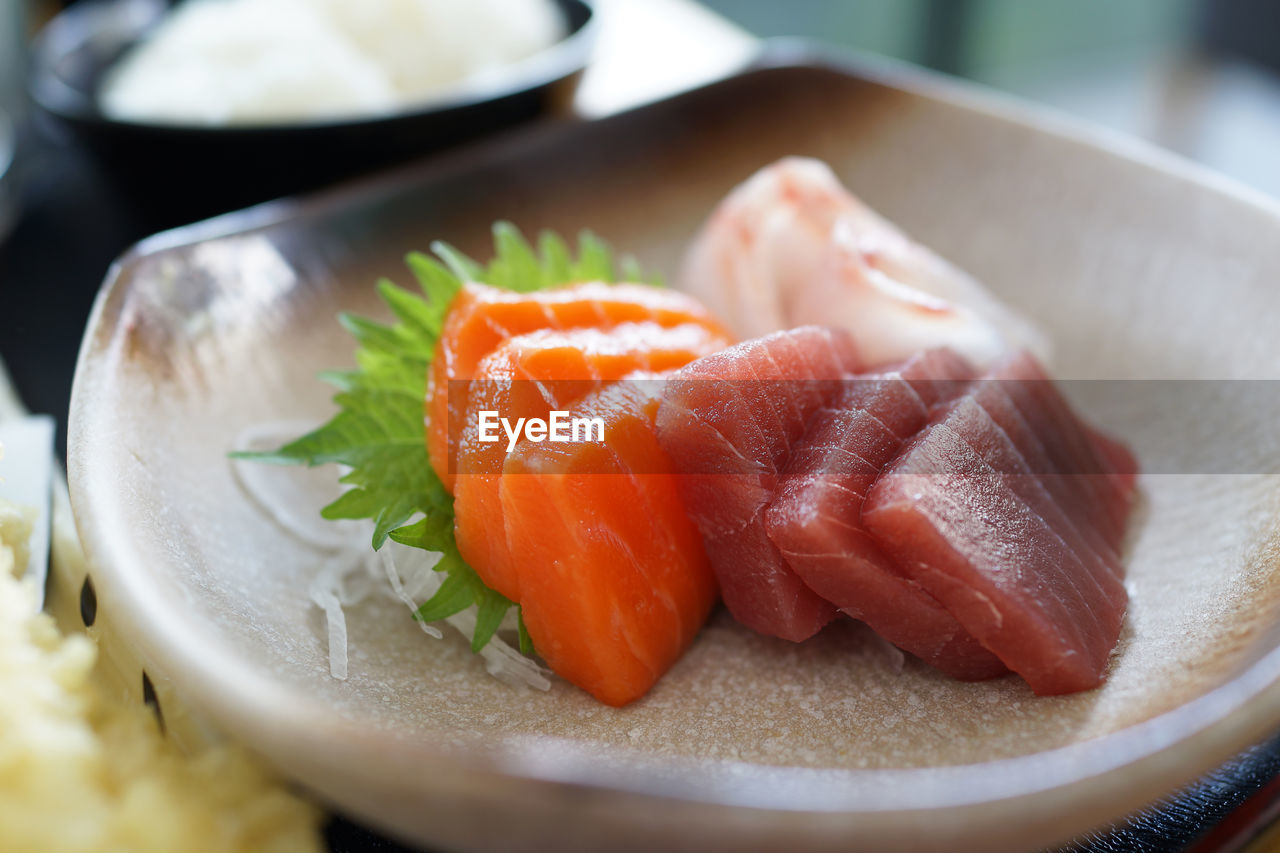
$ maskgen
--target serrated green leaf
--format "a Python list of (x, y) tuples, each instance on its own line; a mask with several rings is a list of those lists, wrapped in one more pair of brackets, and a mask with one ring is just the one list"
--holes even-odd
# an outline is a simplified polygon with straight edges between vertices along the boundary
[(298, 465), (298, 458), (283, 453), (279, 450), (275, 451), (232, 451), (228, 453), (228, 458), (237, 460), (258, 462), (263, 464), (286, 465)]
[(345, 312), (339, 315), (339, 322), (362, 346), (373, 349), (395, 351), (401, 348), (393, 328), (359, 316)]
[(342, 391), (350, 391), (356, 387), (361, 377), (360, 373), (356, 371), (331, 370), (319, 372), (318, 379)]
[(488, 277), (501, 287), (520, 292), (530, 292), (546, 288), (547, 277), (535, 253), (521, 234), (510, 222), (498, 222), (493, 229), (497, 256), (488, 271)]
[(376, 494), (364, 489), (354, 488), (346, 491), (336, 500), (324, 507), (321, 511), (322, 517), (329, 520), (368, 518), (376, 514), (380, 506), (379, 499)]
[(514, 603), (497, 592), (480, 583), (475, 592), (475, 601), (477, 605), (476, 626), (472, 641), (472, 650), (477, 653), (486, 645), (500, 626), (507, 611)]
[(607, 245), (592, 233), (584, 231), (579, 240), (579, 257), (575, 271), (575, 281), (602, 281), (611, 282), (615, 280), (611, 253)]
[(517, 606), (517, 626), (519, 649), (521, 653), (526, 656), (532, 656), (535, 650), (523, 618), (523, 609)]
[(395, 354), (403, 354), (408, 357), (429, 358), (434, 354), (427, 344), (427, 339), (425, 335), (414, 334), (412, 330), (402, 324), (389, 326), (349, 313), (344, 313), (339, 316), (340, 322), (357, 340), (364, 349)]
[(619, 266), (619, 280), (629, 282), (647, 284), (658, 287), (664, 286), (661, 278), (655, 275), (647, 275), (636, 258), (630, 255), (622, 256)]
[(549, 231), (545, 231), (540, 235), (539, 244), (542, 266), (546, 280), (556, 282), (567, 282), (572, 280), (573, 268), (573, 261), (568, 247), (564, 240), (554, 233)]
[(434, 241), (432, 245), (432, 250), (446, 265), (454, 276), (462, 283), (480, 281), (484, 278), (485, 271), (484, 267), (449, 244), (442, 241)]
[[(236, 458), (279, 464), (342, 464), (349, 469), (340, 481), (351, 487), (321, 512), (325, 519), (370, 519), (375, 523), (371, 546), (379, 549), (388, 538), (404, 545), (442, 554), (433, 570), (447, 574), (439, 591), (418, 609), (417, 617), (433, 622), (475, 605), (477, 621), (471, 644), (477, 652), (487, 644), (514, 603), (486, 586), (459, 554), (454, 539), (453, 501), (431, 466), (427, 453), (424, 412), (427, 373), (451, 303), (465, 283), (473, 281), (525, 292), (590, 280), (614, 280), (613, 255), (601, 240), (584, 232), (575, 258), (563, 239), (547, 231), (540, 236), (537, 253), (513, 225), (500, 222), (494, 226), (495, 258), (485, 267), (445, 243), (432, 244), (439, 261), (419, 253), (409, 253), (405, 262), (423, 290), (420, 296), (382, 279), (376, 287), (396, 319), (388, 325), (347, 313), (339, 320), (357, 341), (356, 370), (323, 372), (322, 378), (339, 389), (334, 399), (341, 410), (326, 424), (272, 452), (231, 453)], [(521, 652), (534, 653), (522, 616), (517, 620)], [(645, 280), (636, 265), (628, 259), (619, 268), (632, 280)]]
[(475, 600), (474, 584), (462, 572), (456, 572), (449, 575), (434, 595), (420, 606), (415, 613), (416, 618), (425, 622), (431, 622), (441, 620), (460, 612), (473, 604)]
[(438, 333), (438, 328), (433, 327), (439, 316), (432, 306), (408, 291), (404, 291), (387, 279), (381, 279), (377, 286), (379, 294), (388, 305), (409, 333), (409, 337), (419, 340), (428, 340)]
[(362, 349), (357, 355), (359, 370), (339, 377), (339, 382), (332, 383), (342, 391), (353, 391), (357, 390), (380, 391), (416, 396), (421, 388), (421, 377), (430, 365), (430, 360)]
[(430, 325), (433, 338), (440, 333), (447, 309), (464, 283), (437, 261), (420, 252), (413, 252), (407, 256), (406, 263), (422, 289), (433, 315)]
[[(406, 546), (420, 548), (424, 550), (431, 550), (433, 545), (445, 540), (451, 532), (452, 518), (442, 516), (427, 516), (411, 524), (403, 526), (395, 530), (390, 534), (393, 541)], [(437, 564), (436, 570), (442, 570), (441, 566)]]

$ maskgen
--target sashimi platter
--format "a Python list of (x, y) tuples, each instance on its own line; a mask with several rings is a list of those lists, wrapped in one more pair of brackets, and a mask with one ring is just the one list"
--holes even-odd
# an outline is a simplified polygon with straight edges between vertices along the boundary
[(80, 356), (68, 435), (69, 486), (88, 566), (100, 625), (128, 641), (130, 684), (146, 674), (174, 735), (206, 726), (242, 741), (343, 814), (438, 849), (843, 849), (1018, 850), (1046, 848), (1123, 818), (1261, 741), (1280, 724), (1280, 362), (1275, 340), (1280, 219), (1274, 206), (1174, 161), (945, 87), (897, 88), (824, 66), (782, 64), (605, 120), (546, 126), (318, 196), (258, 207), (153, 237), (119, 260), (99, 297)]
[[(694, 644), (720, 601), (730, 618), (753, 633), (801, 646), (834, 624), (856, 621), (899, 668), (907, 658), (960, 682), (1019, 678), (1038, 697), (1094, 690), (1104, 682), (1126, 618), (1125, 548), (1135, 517), (1139, 463), (1121, 436), (1104, 434), (1067, 400), (1050, 373), (1052, 341), (977, 283), (861, 203), (821, 161), (793, 156), (767, 166), (728, 194), (692, 241), (674, 288), (653, 283), (635, 260), (615, 261), (608, 246), (586, 234), (576, 249), (550, 232), (533, 245), (510, 224), (495, 225), (495, 259), (479, 263), (444, 244), (408, 260), (422, 290), (379, 285), (396, 319), (390, 326), (349, 315), (343, 321), (359, 345), (356, 370), (330, 373), (340, 411), (325, 425), (273, 448), (231, 447), (245, 492), (263, 504), (263, 463), (336, 464), (345, 490), (322, 511), (325, 518), (364, 526), (363, 542), (329, 565), (311, 593), (326, 617), (331, 676), (346, 679), (352, 652), (343, 614), (354, 582), (384, 584), (430, 633), (458, 630), (497, 678), (538, 690), (559, 678), (611, 707), (640, 702)], [(258, 445), (275, 437), (258, 425), (248, 435)]]

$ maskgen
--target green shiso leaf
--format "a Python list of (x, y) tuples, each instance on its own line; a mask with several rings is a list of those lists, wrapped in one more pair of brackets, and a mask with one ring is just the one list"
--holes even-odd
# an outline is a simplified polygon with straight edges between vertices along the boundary
[(576, 256), (562, 238), (550, 232), (541, 233), (536, 251), (512, 224), (501, 221), (493, 226), (495, 257), (485, 266), (441, 241), (431, 245), (437, 259), (414, 251), (405, 260), (421, 292), (406, 290), (383, 278), (376, 286), (395, 318), (390, 325), (345, 313), (338, 320), (358, 343), (355, 370), (323, 372), (320, 378), (337, 388), (338, 413), (326, 424), (272, 452), (233, 454), (265, 463), (318, 465), (336, 463), (350, 469), (340, 481), (351, 487), (321, 512), (325, 519), (371, 519), (374, 523), (372, 547), (379, 550), (386, 540), (442, 554), (434, 569), (448, 575), (438, 591), (416, 611), (415, 618), (428, 622), (444, 619), (475, 605), (477, 610), (472, 649), (478, 652), (488, 643), (512, 607), (516, 607), (520, 651), (528, 656), (535, 652), (517, 605), (485, 585), (458, 553), (453, 531), (453, 500), (430, 465), (426, 444), (424, 410), (427, 373), (451, 303), (465, 282), (478, 282), (519, 292), (531, 292), (589, 280), (614, 282), (617, 269), (630, 281), (657, 283), (644, 277), (634, 259), (624, 257), (616, 265), (608, 245), (587, 231), (580, 236)]
[(528, 656), (532, 655), (534, 651), (532, 640), (529, 634), (524, 621), (522, 612), (518, 612), (517, 616), (518, 638), (520, 653)]

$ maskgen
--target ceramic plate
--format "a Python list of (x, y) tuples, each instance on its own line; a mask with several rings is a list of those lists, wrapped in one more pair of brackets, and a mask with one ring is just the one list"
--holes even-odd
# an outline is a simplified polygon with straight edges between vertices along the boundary
[[(406, 282), (401, 256), (438, 238), (484, 255), (493, 219), (571, 233), (585, 226), (669, 274), (694, 230), (728, 188), (782, 154), (823, 157), (868, 202), (971, 272), (1053, 334), (1058, 375), (1079, 379), (1238, 380), (1280, 376), (1273, 318), (1280, 315), (1280, 219), (1274, 206), (1173, 159), (913, 72), (810, 62), (771, 62), (725, 82), (604, 121), (541, 128), (317, 199), (256, 209), (151, 239), (119, 261), (99, 299), (82, 351), (72, 407), (70, 463), (74, 505), (103, 611), (116, 621), (156, 679), (323, 798), (406, 839), (455, 849), (615, 847), (848, 849), (853, 844), (984, 851), (1048, 845), (1120, 816), (1221, 761), (1280, 723), (1276, 455), (1266, 431), (1237, 430), (1236, 415), (1258, 412), (1248, 400), (1171, 417), (1135, 409), (1116, 383), (1071, 384), (1087, 414), (1133, 443), (1150, 472), (1141, 480), (1145, 505), (1129, 558), (1131, 612), (1105, 687), (1069, 697), (1036, 698), (1015, 677), (976, 685), (952, 682), (909, 660), (901, 671), (868, 636), (847, 624), (800, 646), (751, 635), (720, 614), (647, 698), (619, 711), (560, 681), (543, 693), (490, 679), (459, 638), (427, 639), (398, 605), (375, 598), (349, 610), (350, 678), (330, 678), (324, 621), (306, 593), (320, 557), (280, 531), (237, 489), (225, 454), (246, 426), (281, 419), (320, 422), (332, 408), (317, 371), (349, 365), (353, 346), (334, 318), (342, 309), (382, 315), (372, 285), (380, 275)], [(1223, 445), (1232, 452), (1205, 460), (1197, 451)], [(1255, 388), (1221, 381), (1196, 388)]]

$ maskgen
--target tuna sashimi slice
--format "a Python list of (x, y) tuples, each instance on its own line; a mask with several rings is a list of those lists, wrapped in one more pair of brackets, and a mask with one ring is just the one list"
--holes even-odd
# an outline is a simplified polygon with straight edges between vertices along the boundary
[(882, 370), (846, 383), (837, 405), (843, 409), (860, 409), (871, 413), (903, 440), (913, 437), (928, 420), (931, 409), (938, 404), (956, 399), (977, 376), (972, 365), (951, 350), (939, 348), (916, 353), (892, 371)]
[[(1100, 500), (1100, 488), (1109, 484), (1094, 476), (1060, 472), (1041, 439), (1031, 428), (1013, 401), (1008, 380), (989, 379), (974, 384), (970, 393), (972, 401), (982, 408), (1017, 451), (1026, 465), (1057, 504), (1072, 520), (1073, 525), (1080, 535), (1119, 578), (1124, 575), (1116, 543), (1094, 522), (1096, 502)], [(1134, 464), (1127, 448), (1094, 432), (1094, 439), (1105, 441), (1117, 448), (1117, 464)]]
[(507, 536), (519, 576), (519, 600), (523, 618), (536, 649), (554, 671), (609, 705), (622, 705), (641, 697), (690, 645), (716, 600), (716, 584), (697, 529), (691, 524), (678, 495), (668, 459), (657, 442), (653, 422), (657, 406), (658, 383), (627, 380), (580, 400), (572, 415), (602, 418), (606, 423), (604, 441), (523, 443), (507, 458), (500, 487)]
[(1126, 447), (1102, 435), (1082, 422), (1042, 366), (1028, 353), (1018, 353), (995, 366), (988, 378), (1003, 388), (1042, 443), (1054, 473), (1072, 482), (1070, 487), (1082, 493), (1082, 509), (1089, 522), (1097, 526), (1114, 550), (1120, 551), (1135, 493), (1137, 462)]
[(970, 680), (992, 677), (1008, 671), (998, 658), (982, 647), (938, 601), (898, 568), (863, 528), (861, 516), (864, 497), (886, 465), (897, 455), (904, 443), (927, 423), (929, 407), (957, 396), (972, 378), (974, 369), (948, 351), (931, 351), (911, 358), (897, 370), (852, 379), (832, 409), (822, 412), (807, 432), (802, 447), (794, 453), (765, 517), (768, 534), (790, 565), (809, 587), (851, 616), (865, 622), (883, 638), (954, 677)]
[[(1081, 534), (1080, 529), (1094, 532), (1078, 505), (1057, 501), (1050, 487), (1059, 477), (1055, 474), (1034, 470), (1003, 429), (977, 401), (975, 395), (962, 398), (947, 412), (944, 422), (947, 427), (957, 432), (1027, 506), (1045, 521), (1071, 553), (1081, 570), (1071, 577), (1090, 597), (1099, 592), (1105, 600), (1123, 600), (1125, 596), (1122, 581), (1123, 568), (1116, 553), (1102, 539)], [(1114, 627), (1118, 635), (1118, 623)]]
[(836, 608), (808, 587), (790, 568), (764, 529), (762, 516), (807, 422), (840, 392), (840, 380), (864, 367), (848, 334), (811, 326), (752, 340), (698, 360), (673, 374), (667, 383), (657, 418), (658, 437), (679, 474), (678, 483), (684, 503), (702, 536), (728, 608), (739, 622), (761, 633), (799, 642), (815, 633), (836, 615)]
[[(1035, 471), (1010, 436), (978, 401), (967, 397), (937, 413), (934, 421), (888, 466), (867, 495), (862, 515), (866, 529), (900, 568), (923, 586), (975, 637), (1043, 696), (1097, 687), (1119, 635), (1127, 600), (1115, 554), (1082, 531), (1114, 517), (1112, 508), (1105, 516), (1078, 500), (1062, 500), (1065, 490), (1047, 484), (1063, 470)], [(1049, 459), (1056, 465), (1080, 465), (1082, 456), (1091, 458), (1113, 504), (1129, 497), (1118, 494), (1129, 476), (1114, 469), (1133, 461), (1126, 451), (1102, 449), (1047, 381), (1003, 383), (1046, 452), (1036, 463)], [(1029, 358), (1017, 371), (1019, 380), (1030, 376), (1027, 364), (1043, 375)]]

